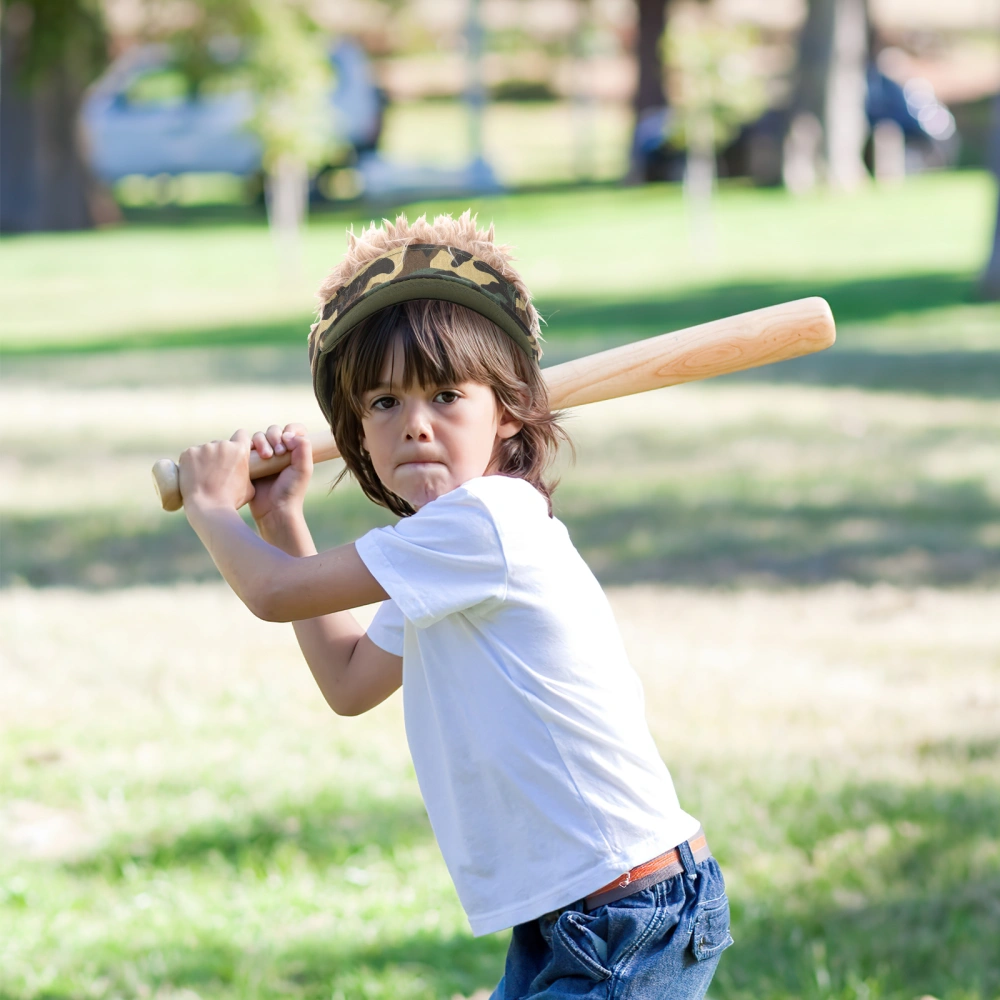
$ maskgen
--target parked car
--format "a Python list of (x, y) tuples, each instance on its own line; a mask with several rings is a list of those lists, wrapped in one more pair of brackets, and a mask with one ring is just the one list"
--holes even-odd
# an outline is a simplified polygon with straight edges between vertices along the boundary
[[(913, 172), (950, 165), (957, 155), (958, 145), (953, 117), (946, 107), (938, 101), (928, 81), (915, 79), (901, 85), (884, 74), (872, 63), (867, 71), (867, 91), (865, 109), (870, 129), (885, 120), (894, 121), (900, 128), (905, 140), (907, 172)], [(760, 118), (744, 127), (733, 142), (719, 153), (719, 168), (721, 176), (749, 176), (759, 185), (776, 185), (782, 182), (783, 142), (789, 126), (790, 113), (786, 108), (768, 110)], [(872, 168), (872, 152), (870, 139), (865, 154), (866, 163)]]
[[(184, 75), (172, 62), (170, 49), (162, 44), (136, 47), (119, 58), (90, 90), (81, 113), (94, 171), (109, 183), (130, 175), (150, 176), (222, 172), (251, 178), (261, 170), (261, 145), (247, 126), (253, 111), (252, 96), (236, 72), (219, 74), (193, 93)], [(329, 52), (335, 80), (329, 96), (329, 109), (343, 160), (375, 149), (381, 131), (384, 96), (376, 85), (367, 54), (355, 41), (341, 39)]]
[[(914, 79), (901, 86), (871, 64), (867, 76), (866, 114), (871, 128), (883, 120), (894, 120), (902, 130), (906, 146), (906, 163), (908, 172), (951, 165), (958, 156), (958, 139), (952, 114), (936, 97), (933, 88), (926, 80)], [(721, 177), (747, 176), (760, 185), (778, 185), (782, 183), (783, 146), (791, 118), (788, 108), (772, 108), (742, 128), (734, 139), (718, 153), (717, 170)], [(684, 176), (685, 152), (669, 142), (674, 125), (673, 111), (664, 107), (649, 116), (635, 132), (638, 149), (645, 159), (649, 180), (679, 180)], [(871, 167), (870, 141), (865, 159)]]

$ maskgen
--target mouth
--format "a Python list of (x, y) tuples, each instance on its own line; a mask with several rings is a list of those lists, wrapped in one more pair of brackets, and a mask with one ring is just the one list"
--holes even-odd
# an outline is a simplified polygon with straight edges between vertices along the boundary
[(424, 471), (444, 466), (442, 462), (433, 460), (414, 460), (397, 463), (396, 470), (405, 469), (413, 471)]

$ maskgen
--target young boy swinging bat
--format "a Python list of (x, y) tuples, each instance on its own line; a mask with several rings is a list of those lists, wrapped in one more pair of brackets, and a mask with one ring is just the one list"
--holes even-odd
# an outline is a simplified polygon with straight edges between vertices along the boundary
[[(475, 935), (514, 927), (505, 973), (494, 998), (552, 997), (702, 998), (724, 949), (731, 943), (725, 883), (698, 823), (681, 806), (645, 723), (641, 686), (629, 664), (605, 595), (552, 511), (546, 469), (562, 436), (541, 373), (537, 314), (507, 252), (467, 214), (408, 225), (404, 218), (364, 231), (321, 288), (321, 310), (308, 341), (314, 388), (347, 467), (369, 498), (400, 516), (397, 525), (373, 530), (352, 544), (318, 554), (302, 513), (312, 468), (311, 446), (301, 427), (293, 425), (188, 449), (180, 459), (180, 487), (188, 518), (232, 589), (260, 618), (293, 622), (298, 643), (323, 694), (336, 713), (354, 715), (372, 709), (402, 685), (408, 743), (431, 824)], [(250, 452), (263, 459), (290, 454), (291, 464), (278, 475), (250, 482)], [(366, 632), (349, 609), (383, 602)], [(236, 513), (248, 502), (259, 536)]]

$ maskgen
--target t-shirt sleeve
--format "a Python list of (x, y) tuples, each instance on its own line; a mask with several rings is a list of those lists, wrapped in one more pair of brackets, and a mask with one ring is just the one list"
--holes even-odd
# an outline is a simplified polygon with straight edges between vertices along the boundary
[(384, 651), (397, 656), (402, 656), (404, 649), (404, 635), (405, 619), (397, 605), (391, 600), (383, 601), (368, 627), (366, 634), (373, 643)]
[(369, 570), (407, 619), (418, 627), (427, 627), (451, 614), (468, 610), (492, 599), (501, 599), (506, 595), (507, 578), (506, 565), (499, 535), (491, 513), (481, 499), (462, 487), (429, 503), (415, 514), (401, 520), (394, 526), (372, 530), (355, 543), (358, 554)]

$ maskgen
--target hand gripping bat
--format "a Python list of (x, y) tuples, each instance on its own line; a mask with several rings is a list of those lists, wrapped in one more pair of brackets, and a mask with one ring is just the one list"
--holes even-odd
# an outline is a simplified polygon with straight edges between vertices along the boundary
[[(710, 378), (806, 355), (830, 347), (835, 341), (835, 323), (828, 303), (820, 297), (810, 297), (752, 311), (628, 344), (544, 369), (553, 411), (668, 386)], [(153, 479), (164, 510), (175, 511), (183, 505), (176, 462), (163, 458), (153, 466)], [(287, 454), (264, 460), (251, 451), (249, 469), (250, 479), (276, 474), (288, 465), (291, 457)], [(314, 461), (319, 462), (340, 456), (329, 430), (312, 437)]]

